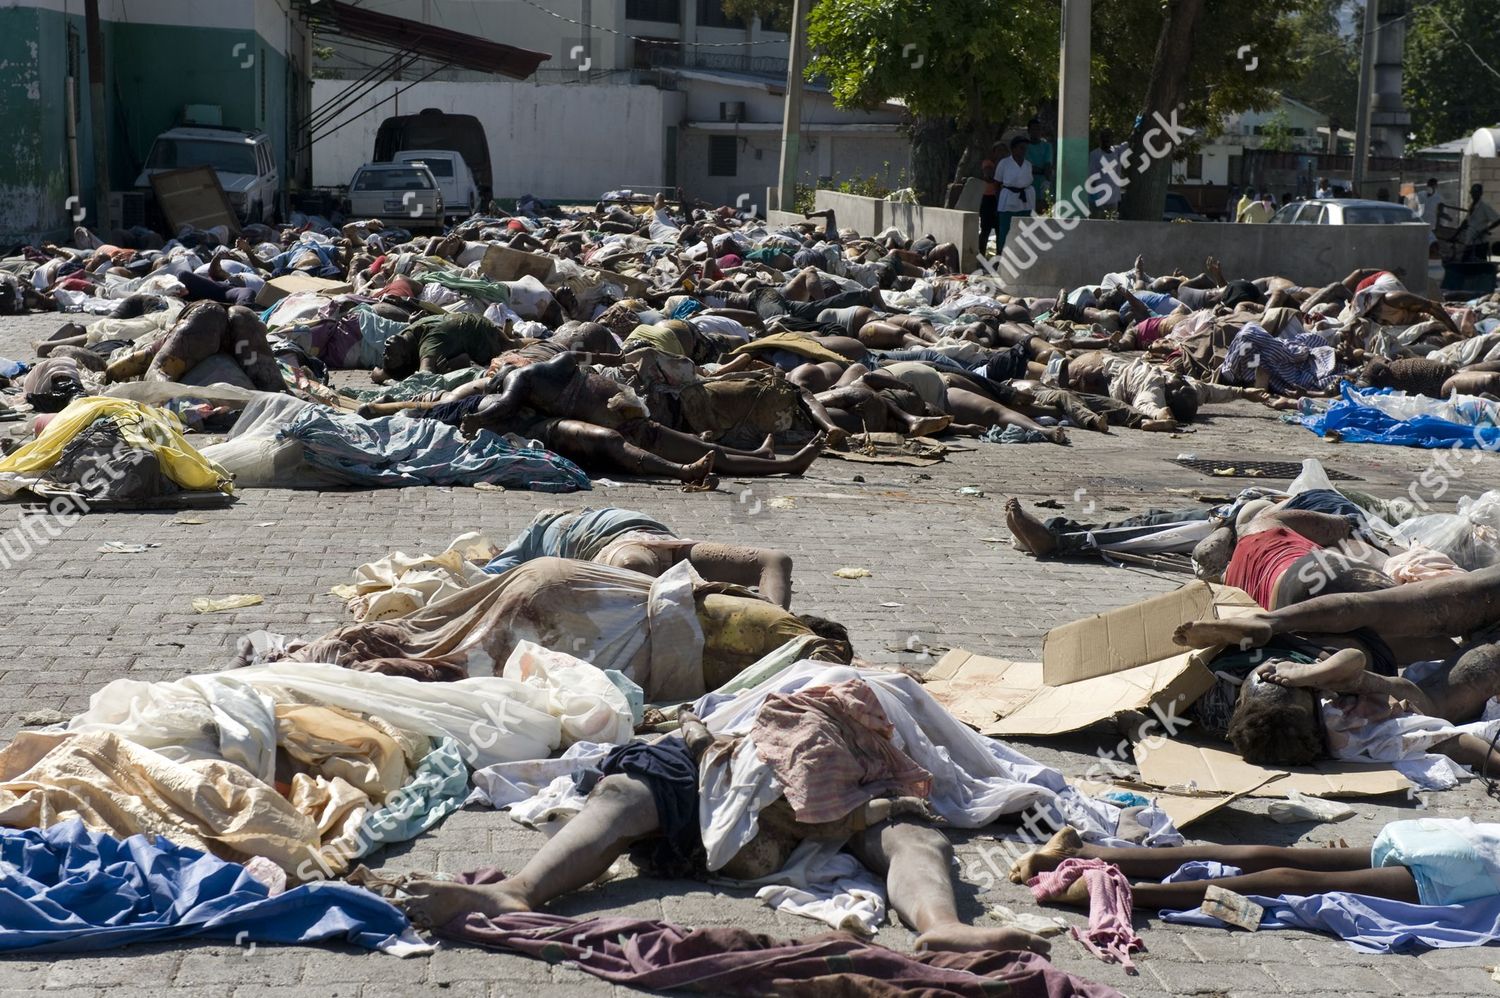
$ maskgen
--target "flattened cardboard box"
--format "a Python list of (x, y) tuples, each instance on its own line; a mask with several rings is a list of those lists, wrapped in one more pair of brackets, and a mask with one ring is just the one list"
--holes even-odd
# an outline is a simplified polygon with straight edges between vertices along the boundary
[(1412, 785), (1400, 772), (1385, 764), (1363, 764), (1325, 760), (1312, 767), (1264, 767), (1244, 761), (1232, 748), (1200, 745), (1160, 738), (1136, 745), (1135, 758), (1143, 783), (1177, 791), (1244, 793), (1257, 797), (1283, 798), (1294, 789), (1310, 797), (1361, 797), (1406, 792)]
[(1144, 710), (1156, 704), (1164, 714), (1179, 712), (1209, 689), (1215, 680), (1206, 666), (1218, 649), (1188, 650), (1171, 641), (1174, 629), (1186, 622), (1248, 615), (1260, 609), (1242, 590), (1197, 581), (1166, 595), (1055, 628), (1044, 637), (1042, 663), (1020, 663), (980, 656), (956, 648), (945, 655), (927, 676), (927, 690), (955, 715), (987, 735), (1055, 735), (1077, 730), (1108, 720), (1123, 710)]
[(352, 292), (352, 287), (349, 283), (331, 280), (297, 272), (293, 272), (267, 280), (257, 295), (256, 300), (257, 307), (265, 308), (295, 293), (311, 292), (330, 296)]

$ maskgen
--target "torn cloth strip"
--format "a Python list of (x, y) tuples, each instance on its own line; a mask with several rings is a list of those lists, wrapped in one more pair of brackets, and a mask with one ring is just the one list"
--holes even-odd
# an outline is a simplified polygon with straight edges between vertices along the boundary
[(440, 935), (483, 946), (516, 951), (552, 962), (566, 961), (603, 980), (655, 991), (683, 990), (715, 995), (876, 996), (917, 993), (932, 998), (987, 998), (1001, 994), (1021, 998), (1114, 998), (1118, 991), (1062, 972), (1036, 954), (1016, 952), (938, 953), (905, 954), (838, 933), (797, 941), (778, 940), (737, 928), (691, 929), (665, 922), (612, 917), (579, 919), (530, 912), (488, 917), (471, 913), (440, 928)]
[(406, 957), (432, 951), (412, 931), (405, 916), (392, 905), (367, 891), (334, 882), (303, 886), (272, 896), (267, 887), (239, 865), (157, 838), (154, 844), (137, 834), (122, 841), (87, 829), (74, 819), (42, 830), (0, 829), (0, 951), (87, 951), (190, 937), (287, 944), (337, 940)]
[(1081, 877), (1085, 880), (1090, 898), (1089, 924), (1086, 933), (1072, 927), (1072, 935), (1101, 960), (1120, 963), (1127, 970), (1135, 970), (1129, 953), (1144, 949), (1144, 942), (1134, 933), (1132, 921), (1133, 896), (1130, 885), (1119, 868), (1102, 860), (1072, 857), (1063, 861), (1055, 870), (1041, 873), (1027, 882), (1034, 896), (1039, 901), (1058, 895)]

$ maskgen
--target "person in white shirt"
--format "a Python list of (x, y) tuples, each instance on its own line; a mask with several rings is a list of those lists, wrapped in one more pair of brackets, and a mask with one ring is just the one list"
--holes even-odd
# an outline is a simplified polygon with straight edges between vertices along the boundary
[(1436, 178), (1430, 178), (1427, 182), (1425, 189), (1417, 192), (1418, 212), (1424, 221), (1431, 227), (1436, 227), (1440, 210), (1443, 203), (1438, 190), (1438, 182)]
[(1118, 180), (1107, 171), (1105, 167), (1113, 167), (1116, 175), (1125, 143), (1115, 145), (1111, 132), (1102, 129), (1099, 134), (1099, 145), (1089, 153), (1089, 173), (1094, 182), (1088, 189), (1093, 192), (1096, 207), (1107, 209), (1118, 207), (1123, 190)]
[(1035, 201), (1034, 179), (1031, 165), (1027, 160), (1026, 155), (1029, 142), (1025, 136), (1016, 136), (1010, 143), (1010, 156), (1000, 160), (995, 169), (994, 180), (999, 187), (997, 199), (997, 247), (1002, 253), (1013, 218), (1029, 216), (1034, 213)]
[(1317, 181), (1316, 190), (1314, 195), (1316, 199), (1330, 199), (1334, 197), (1333, 192), (1326, 177), (1320, 177)]

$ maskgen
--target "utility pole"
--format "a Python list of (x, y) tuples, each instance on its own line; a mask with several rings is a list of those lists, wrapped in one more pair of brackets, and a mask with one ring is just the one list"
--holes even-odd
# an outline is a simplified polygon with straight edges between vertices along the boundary
[[(95, 204), (95, 227), (106, 228), (110, 186), (109, 169), (109, 149), (107, 144), (104, 69), (105, 63), (98, 0), (85, 0), (85, 25), (88, 65), (91, 140), (94, 168)], [(77, 192), (81, 199), (83, 192)]]
[(799, 171), (800, 129), (806, 57), (805, 0), (792, 0), (791, 31), (788, 64), (788, 72), (782, 129), (777, 210), (792, 212), (796, 197), (795, 190)]
[[(1057, 159), (1055, 203), (1073, 199), (1076, 192), (1082, 190), (1087, 180), (1090, 145), (1091, 0), (1063, 0), (1062, 11)], [(1091, 207), (1093, 202), (1085, 196), (1082, 204)]]
[(1366, 195), (1364, 188), (1368, 165), (1368, 151), (1370, 143), (1371, 113), (1373, 90), (1374, 64), (1377, 43), (1376, 34), (1379, 29), (1379, 0), (1364, 0), (1359, 90), (1356, 118), (1356, 135), (1353, 153), (1353, 182), (1355, 194), (1362, 197)]

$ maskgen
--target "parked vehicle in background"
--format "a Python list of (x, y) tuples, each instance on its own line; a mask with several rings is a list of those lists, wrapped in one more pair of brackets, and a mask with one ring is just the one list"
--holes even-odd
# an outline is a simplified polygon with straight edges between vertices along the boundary
[(1162, 221), (1174, 221), (1181, 220), (1199, 222), (1210, 221), (1207, 216), (1195, 210), (1187, 198), (1177, 192), (1167, 192)]
[(1215, 184), (1174, 184), (1169, 187), (1169, 202), (1173, 195), (1183, 198), (1188, 204), (1191, 211), (1205, 216), (1209, 220), (1232, 220), (1231, 213), (1230, 189), (1224, 186)]
[(351, 219), (360, 220), (374, 218), (407, 229), (442, 229), (444, 206), (439, 184), (427, 166), (414, 163), (372, 163), (360, 166), (351, 180), (347, 197), (346, 213)]
[(244, 223), (274, 221), (281, 188), (279, 172), (269, 136), (260, 131), (217, 126), (192, 125), (173, 128), (160, 134), (153, 143), (144, 169), (135, 182), (136, 189), (151, 190), (150, 177), (155, 173), (200, 166), (213, 169), (235, 212)]
[(1292, 224), (1322, 224), (1343, 225), (1366, 224), (1402, 224), (1423, 221), (1412, 209), (1401, 204), (1383, 201), (1362, 199), (1313, 199), (1286, 204), (1270, 218), (1271, 223)]
[(377, 162), (393, 162), (399, 152), (421, 150), (449, 150), (459, 154), (474, 176), (481, 204), (487, 203), (493, 195), (493, 179), (488, 141), (483, 125), (472, 115), (450, 114), (435, 108), (427, 108), (415, 114), (394, 116), (384, 119), (377, 132), (372, 159)]
[(481, 204), (477, 183), (462, 155), (453, 150), (405, 150), (393, 156), (393, 162), (407, 164), (424, 164), (435, 178), (440, 189), (447, 216), (467, 217), (475, 212)]

